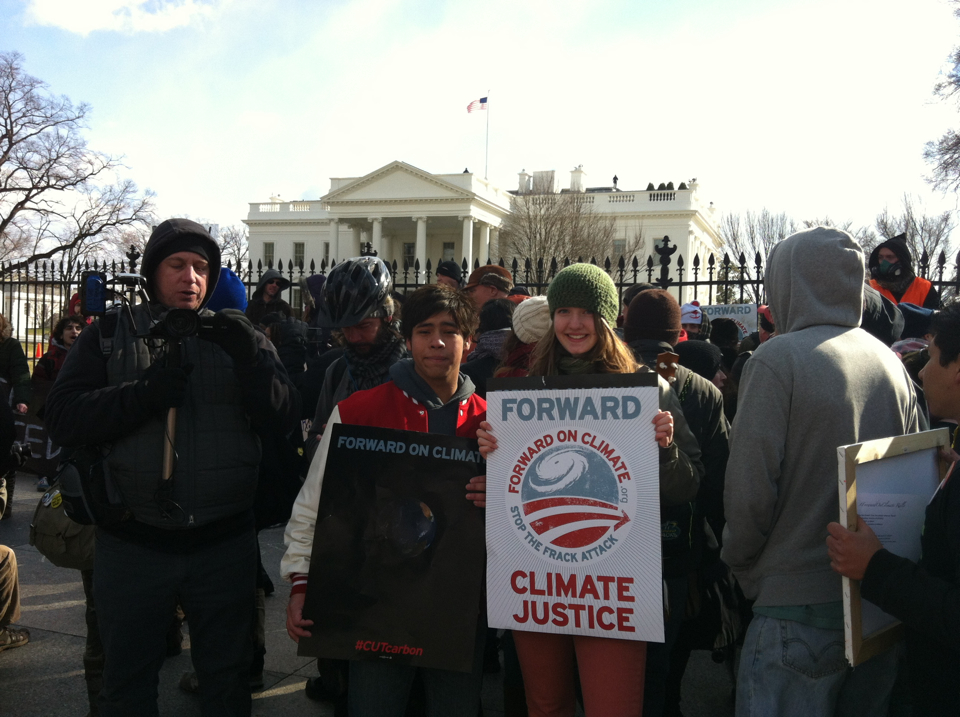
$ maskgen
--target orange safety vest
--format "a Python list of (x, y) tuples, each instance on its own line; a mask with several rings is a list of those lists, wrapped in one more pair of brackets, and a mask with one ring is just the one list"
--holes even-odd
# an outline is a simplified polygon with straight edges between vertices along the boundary
[(899, 301), (895, 299), (892, 293), (886, 289), (881, 287), (879, 283), (873, 279), (869, 281), (870, 286), (895, 303), (910, 303), (922, 307), (932, 287), (932, 283), (924, 278), (916, 277), (910, 285)]

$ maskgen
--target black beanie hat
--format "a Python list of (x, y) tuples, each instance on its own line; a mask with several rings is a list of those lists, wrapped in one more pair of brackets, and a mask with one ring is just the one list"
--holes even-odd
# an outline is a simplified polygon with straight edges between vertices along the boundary
[(202, 305), (212, 296), (219, 278), (221, 259), (220, 249), (208, 231), (201, 225), (189, 219), (177, 218), (167, 220), (154, 228), (145, 248), (141, 265), (141, 272), (146, 280), (148, 294), (152, 300), (156, 300), (154, 282), (154, 276), (159, 266), (165, 259), (173, 254), (185, 251), (196, 253), (206, 259), (209, 265), (206, 294), (203, 300)]
[(685, 341), (676, 345), (674, 350), (680, 356), (679, 364), (689, 369), (708, 380), (712, 380), (722, 365), (722, 353), (719, 347), (706, 341)]
[(458, 284), (462, 284), (462, 271), (460, 266), (455, 261), (449, 260), (444, 260), (438, 264), (435, 272), (437, 276), (445, 276), (455, 280)]
[(660, 289), (647, 289), (637, 294), (630, 303), (624, 328), (624, 338), (628, 343), (636, 340), (645, 339), (661, 341), (674, 345), (678, 341), (681, 329), (681, 311), (677, 300), (667, 291)]

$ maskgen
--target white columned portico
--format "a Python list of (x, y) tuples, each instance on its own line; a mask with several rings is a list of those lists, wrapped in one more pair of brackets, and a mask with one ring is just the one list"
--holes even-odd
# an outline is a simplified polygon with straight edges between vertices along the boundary
[(368, 219), (372, 225), (372, 249), (377, 256), (382, 256), (382, 219), (379, 217), (373, 217)]
[(421, 260), (421, 267), (425, 269), (426, 253), (426, 228), (427, 220), (425, 216), (419, 216), (412, 219), (417, 222), (416, 240), (415, 249), (415, 258)]
[(481, 224), (480, 238), (479, 257), (481, 265), (487, 264), (487, 263), (490, 258), (490, 225), (485, 222)]
[(473, 222), (476, 220), (471, 216), (459, 216), (463, 223), (462, 244), (462, 252), (467, 262), (468, 273), (473, 271)]
[(361, 252), (360, 250), (362, 239), (362, 227), (358, 224), (351, 224), (352, 234), (352, 241), (350, 251), (350, 257), (355, 257), (359, 256)]
[(499, 245), (499, 227), (491, 227), (490, 232), (490, 250), (496, 258), (502, 257), (503, 253)]
[(339, 221), (336, 219), (331, 219), (329, 224), (330, 230), (329, 234), (330, 238), (330, 251), (331, 258), (341, 262), (343, 256), (341, 250), (339, 242)]

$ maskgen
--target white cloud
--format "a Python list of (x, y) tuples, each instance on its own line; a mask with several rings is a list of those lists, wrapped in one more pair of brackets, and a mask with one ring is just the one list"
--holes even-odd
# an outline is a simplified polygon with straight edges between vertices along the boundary
[(110, 31), (127, 33), (142, 32), (162, 32), (189, 25), (199, 19), (210, 18), (231, 0), (83, 0), (29, 0), (27, 11), (28, 20), (39, 25), (52, 26), (82, 35), (97, 31)]

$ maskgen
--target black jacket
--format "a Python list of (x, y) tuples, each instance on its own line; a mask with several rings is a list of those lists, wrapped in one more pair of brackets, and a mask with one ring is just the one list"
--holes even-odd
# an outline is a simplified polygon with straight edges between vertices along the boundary
[[(246, 309), (245, 313), (252, 323), (258, 325), (263, 317), (270, 313), (279, 313), (286, 317), (293, 317), (293, 312), (291, 306), (281, 298), (282, 292), (290, 287), (290, 282), (282, 276), (280, 272), (274, 269), (268, 269), (262, 276)], [(266, 301), (263, 297), (266, 284), (273, 280), (278, 280), (280, 284), (280, 290), (272, 301)]]
[[(722, 535), (724, 477), (729, 451), (729, 427), (723, 412), (723, 398), (716, 386), (682, 366), (678, 366), (677, 379), (671, 386), (677, 394), (686, 420), (701, 449), (701, 459), (705, 472), (699, 488), (695, 506), (682, 506), (661, 509), (662, 533), (664, 557), (664, 573), (666, 577), (678, 577), (696, 565), (703, 538), (702, 518), (707, 517), (717, 536)], [(650, 367), (656, 366), (657, 354), (674, 350), (670, 344), (641, 338), (629, 344), (638, 360)]]
[(871, 559), (861, 585), (861, 596), (906, 623), (907, 665), (916, 714), (926, 716), (957, 715), (960, 710), (960, 476), (953, 475), (928, 505), (921, 539), (922, 557), (918, 564), (882, 549)]

